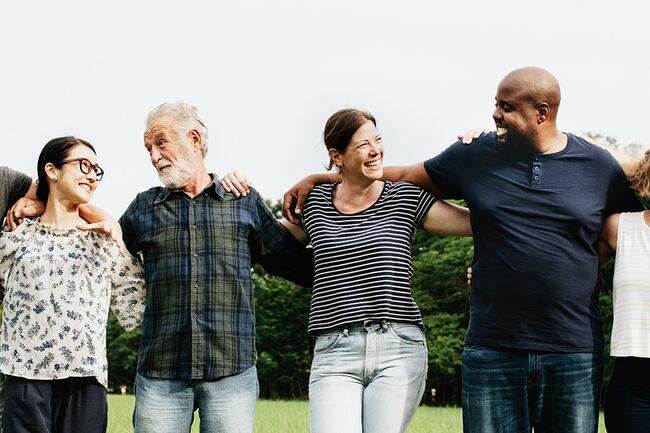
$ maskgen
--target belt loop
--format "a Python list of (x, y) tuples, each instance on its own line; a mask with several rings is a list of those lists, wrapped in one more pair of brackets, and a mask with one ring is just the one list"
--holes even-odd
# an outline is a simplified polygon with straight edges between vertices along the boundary
[(349, 332), (348, 328), (344, 328), (343, 330), (343, 334), (345, 337), (349, 337)]

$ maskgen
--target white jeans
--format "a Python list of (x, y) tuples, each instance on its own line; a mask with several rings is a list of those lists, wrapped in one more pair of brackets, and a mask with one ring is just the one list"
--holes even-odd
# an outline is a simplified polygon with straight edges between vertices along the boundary
[(310, 379), (309, 393), (310, 397), (311, 433), (403, 433), (419, 405), (425, 388), (427, 365), (427, 350), (423, 332), (417, 325), (391, 322), (367, 322), (363, 325), (320, 334), (316, 341)]

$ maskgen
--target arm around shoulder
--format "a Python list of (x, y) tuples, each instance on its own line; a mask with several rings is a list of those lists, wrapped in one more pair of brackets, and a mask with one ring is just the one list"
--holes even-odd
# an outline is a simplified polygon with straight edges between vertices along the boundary
[(470, 220), (470, 210), (464, 207), (448, 203), (442, 200), (437, 200), (430, 208), (423, 222), (424, 229), (432, 233), (443, 235), (468, 236), (472, 236), (472, 230)]
[(384, 170), (383, 179), (393, 182), (407, 182), (415, 185), (431, 193), (436, 196), (441, 196), (441, 191), (432, 181), (425, 168), (424, 163), (418, 163), (410, 166), (395, 166), (385, 167)]

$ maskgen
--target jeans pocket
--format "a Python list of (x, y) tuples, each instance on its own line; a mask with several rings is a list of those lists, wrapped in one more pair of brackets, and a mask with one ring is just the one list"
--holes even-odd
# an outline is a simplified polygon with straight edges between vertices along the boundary
[(394, 323), (390, 323), (388, 326), (389, 333), (395, 337), (399, 341), (406, 344), (413, 345), (425, 345), (425, 337), (423, 331), (416, 325), (412, 324)]
[(343, 335), (343, 332), (336, 332), (332, 333), (327, 333), (319, 335), (316, 339), (314, 349), (314, 353), (322, 353), (327, 352), (333, 349), (340, 341)]

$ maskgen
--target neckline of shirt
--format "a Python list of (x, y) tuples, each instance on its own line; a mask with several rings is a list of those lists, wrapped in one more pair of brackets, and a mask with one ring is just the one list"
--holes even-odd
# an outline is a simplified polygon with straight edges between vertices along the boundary
[(334, 190), (335, 184), (330, 184), (329, 187), (330, 191), (329, 192), (329, 199), (331, 207), (340, 215), (345, 216), (355, 216), (360, 215), (370, 210), (376, 206), (380, 202), (384, 196), (389, 183), (389, 181), (383, 181), (383, 185), (382, 190), (378, 198), (368, 207), (359, 211), (351, 213), (344, 213), (339, 210), (334, 204), (333, 194)]

